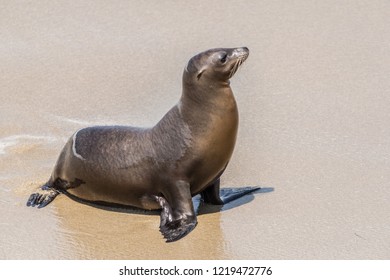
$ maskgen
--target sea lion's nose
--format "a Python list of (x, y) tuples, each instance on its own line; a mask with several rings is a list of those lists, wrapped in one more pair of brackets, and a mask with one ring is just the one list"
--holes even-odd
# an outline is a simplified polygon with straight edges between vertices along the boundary
[(241, 48), (236, 48), (234, 51), (236, 54), (240, 56), (241, 55), (249, 55), (249, 49), (246, 47), (239, 47)]
[(249, 49), (246, 47), (239, 47), (241, 48), (237, 48), (233, 50), (232, 55), (232, 56), (239, 57), (245, 57), (245, 60), (249, 55)]
[(248, 53), (249, 53), (249, 49), (247, 47), (243, 47), (241, 48), (240, 48), (243, 52)]

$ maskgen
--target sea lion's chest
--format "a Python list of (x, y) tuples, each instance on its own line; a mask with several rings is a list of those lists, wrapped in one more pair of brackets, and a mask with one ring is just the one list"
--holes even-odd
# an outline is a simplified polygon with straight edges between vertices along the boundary
[(207, 132), (199, 136), (195, 142), (194, 149), (195, 152), (192, 167), (190, 171), (191, 183), (191, 189), (193, 193), (198, 193), (208, 184), (223, 172), (227, 165), (232, 155), (236, 140), (238, 123), (238, 119), (235, 117), (231, 119), (222, 121), (221, 119), (210, 124)]

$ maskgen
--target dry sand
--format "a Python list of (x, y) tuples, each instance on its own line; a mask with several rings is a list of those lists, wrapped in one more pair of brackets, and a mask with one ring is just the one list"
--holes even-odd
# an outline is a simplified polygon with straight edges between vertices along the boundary
[[(92, 1), (0, 1), (0, 259), (390, 259), (390, 1), (195, 1), (129, 1)], [(231, 162), (223, 177), (222, 184), (226, 186), (258, 185), (273, 188), (273, 192), (255, 194), (254, 199), (220, 211), (199, 215), (199, 226), (187, 237), (173, 244), (165, 244), (158, 230), (159, 216), (106, 211), (77, 203), (64, 196), (59, 197), (49, 206), (41, 210), (26, 208), (25, 203), (28, 195), (48, 178), (59, 153), (67, 138), (77, 129), (92, 124), (125, 124), (139, 126), (152, 126), (176, 103), (181, 93), (181, 78), (183, 67), (192, 55), (209, 48), (247, 46), (251, 51), (250, 57), (232, 80), (240, 114), (240, 125), (237, 145)]]

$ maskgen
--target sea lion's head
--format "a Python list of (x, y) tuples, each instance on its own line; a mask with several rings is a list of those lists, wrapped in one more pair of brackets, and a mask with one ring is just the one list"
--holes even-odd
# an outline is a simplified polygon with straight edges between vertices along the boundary
[(249, 49), (245, 47), (238, 48), (221, 48), (211, 49), (198, 54), (191, 58), (185, 68), (183, 76), (184, 81), (192, 83), (199, 83), (219, 81), (220, 82), (228, 82), (231, 77), (235, 74), (239, 67), (247, 58), (249, 54)]

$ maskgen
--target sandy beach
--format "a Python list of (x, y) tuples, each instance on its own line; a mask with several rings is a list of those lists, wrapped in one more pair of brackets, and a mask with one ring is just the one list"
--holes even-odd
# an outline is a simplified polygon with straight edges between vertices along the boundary
[[(390, 1), (203, 1), (43, 1), (0, 1), (0, 259), (344, 259), (390, 259)], [(233, 156), (222, 178), (222, 186), (234, 187), (256, 185), (272, 191), (260, 192), (236, 205), (227, 205), (219, 211), (203, 211), (198, 217), (199, 224), (191, 234), (176, 243), (165, 243), (158, 229), (160, 216), (108, 211), (75, 202), (65, 196), (60, 196), (44, 209), (26, 208), (26, 201), (31, 192), (47, 181), (63, 145), (76, 130), (90, 125), (111, 125), (152, 126), (180, 99), (182, 72), (188, 60), (197, 53), (214, 47), (242, 47), (250, 48), (250, 56), (230, 82), (239, 108), (240, 123), (237, 141)]]

